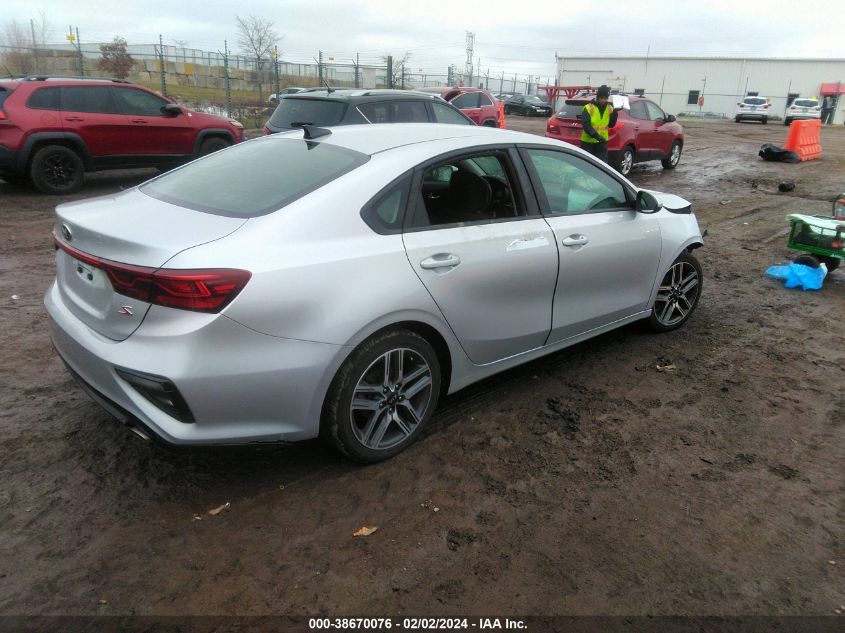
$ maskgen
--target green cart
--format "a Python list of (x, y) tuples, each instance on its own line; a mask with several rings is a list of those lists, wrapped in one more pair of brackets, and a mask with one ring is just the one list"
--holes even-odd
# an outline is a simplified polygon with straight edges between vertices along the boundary
[(834, 271), (845, 257), (845, 194), (841, 194), (834, 202), (832, 216), (812, 216), (797, 214), (793, 214), (786, 216), (791, 224), (788, 240), (788, 247), (809, 254), (800, 256), (795, 260), (799, 263), (808, 263), (817, 267), (819, 263), (825, 263), (829, 272)]

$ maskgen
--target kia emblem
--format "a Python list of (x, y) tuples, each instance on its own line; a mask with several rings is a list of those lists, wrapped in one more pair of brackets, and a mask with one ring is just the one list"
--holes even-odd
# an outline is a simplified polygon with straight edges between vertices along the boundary
[(61, 228), (61, 232), (63, 237), (67, 242), (72, 241), (73, 237), (72, 233), (69, 226), (67, 224), (63, 223), (60, 228)]

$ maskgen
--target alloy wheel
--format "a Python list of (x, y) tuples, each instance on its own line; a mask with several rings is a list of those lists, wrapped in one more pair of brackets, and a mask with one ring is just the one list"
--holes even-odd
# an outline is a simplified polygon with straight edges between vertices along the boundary
[(432, 371), (425, 359), (413, 349), (399, 348), (384, 353), (369, 366), (358, 381), (354, 390), (349, 412), (353, 433), (362, 446), (375, 450), (385, 450), (397, 445), (411, 435), (426, 415), (432, 400)]
[(633, 159), (633, 152), (629, 149), (625, 149), (623, 153), (620, 165), (620, 173), (623, 175), (628, 175), (632, 169), (634, 157)]
[(681, 151), (680, 144), (676, 143), (672, 146), (669, 159), (672, 166), (676, 166), (679, 162)]
[(699, 288), (699, 275), (695, 268), (687, 261), (677, 261), (665, 275), (657, 294), (654, 307), (654, 313), (659, 323), (667, 327), (674, 326), (683, 320), (695, 306)]
[(45, 181), (54, 187), (63, 188), (68, 186), (73, 183), (76, 176), (76, 167), (71, 159), (67, 156), (57, 153), (48, 156), (44, 161), (42, 171)]

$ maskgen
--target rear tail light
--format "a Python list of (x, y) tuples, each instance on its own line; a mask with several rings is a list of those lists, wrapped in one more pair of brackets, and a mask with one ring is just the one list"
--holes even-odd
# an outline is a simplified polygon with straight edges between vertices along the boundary
[(770, 105), (769, 103), (765, 103), (763, 107), (767, 109)]
[(557, 133), (560, 131), (558, 126), (555, 122), (549, 121), (547, 125), (547, 130), (548, 132)]
[(262, 133), (265, 135), (269, 135), (271, 134), (271, 130), (266, 126), (264, 126), (262, 130)]
[(251, 278), (251, 272), (238, 269), (219, 269), (185, 270), (140, 267), (112, 261), (86, 254), (64, 243), (54, 235), (55, 245), (76, 259), (104, 271), (115, 292), (152, 304), (192, 311), (207, 313), (219, 313), (238, 295)]
[(4, 111), (2, 110), (0, 110), (0, 121), (6, 120), (7, 118), (7, 117)]

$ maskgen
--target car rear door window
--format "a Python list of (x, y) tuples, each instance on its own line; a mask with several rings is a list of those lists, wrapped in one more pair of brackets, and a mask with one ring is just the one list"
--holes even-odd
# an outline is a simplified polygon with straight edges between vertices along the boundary
[(151, 116), (165, 116), (161, 108), (168, 103), (168, 101), (147, 92), (133, 88), (115, 88), (114, 91), (115, 96), (124, 114), (130, 115)]
[(348, 102), (335, 100), (297, 97), (282, 97), (269, 122), (276, 128), (294, 129), (292, 123), (304, 123), (317, 126), (330, 126), (338, 124), (343, 118), (348, 108)]
[[(34, 91), (30, 96), (27, 102), (26, 106), (33, 109), (50, 110), (60, 110), (60, 87), (49, 87), (45, 88), (40, 88)], [(2, 105), (2, 92), (0, 92), (0, 105)]]
[(65, 86), (62, 90), (62, 111), (108, 114), (118, 114), (122, 113), (113, 97), (111, 86)]
[(469, 125), (473, 125), (473, 122), (465, 117), (464, 115), (445, 104), (436, 101), (432, 101), (431, 104), (435, 119), (439, 123)]
[(273, 136), (236, 145), (226, 150), (217, 152), (174, 171), (161, 176), (140, 187), (140, 191), (154, 198), (203, 212), (234, 217), (255, 217), (277, 210), (366, 163), (370, 158), (365, 154), (329, 144)]
[(392, 115), (392, 122), (429, 122), (428, 114), (424, 101), (409, 101), (402, 100), (391, 103)]
[(552, 214), (577, 214), (630, 207), (625, 189), (619, 181), (596, 165), (579, 157), (560, 151), (529, 148), (525, 152), (539, 182), (546, 201), (542, 208)]
[(634, 118), (642, 120), (649, 120), (649, 115), (648, 110), (644, 101), (635, 101), (630, 104), (630, 115)]
[(372, 103), (360, 104), (357, 108), (362, 115), (371, 123), (375, 124), (380, 123), (386, 123), (390, 122), (390, 111), (388, 102), (380, 102), (376, 103)]
[(450, 102), (459, 109), (467, 109), (480, 107), (480, 100), (479, 98), (481, 93), (477, 92), (470, 92), (459, 95)]

